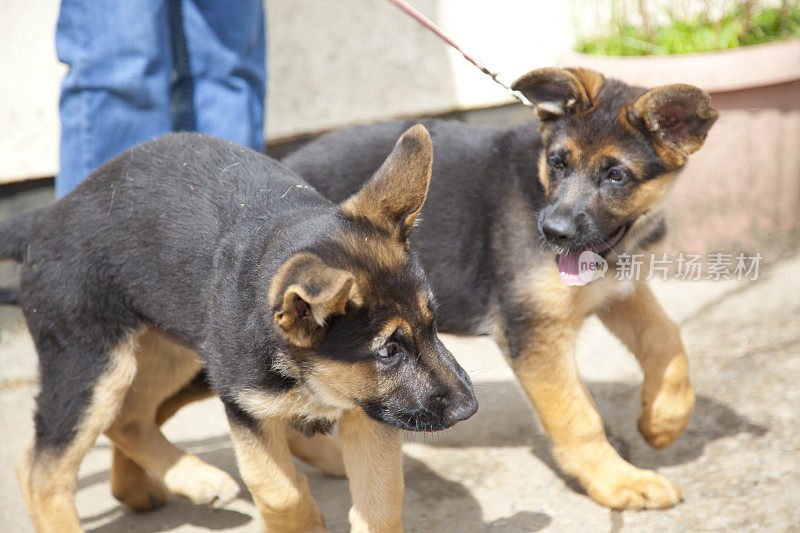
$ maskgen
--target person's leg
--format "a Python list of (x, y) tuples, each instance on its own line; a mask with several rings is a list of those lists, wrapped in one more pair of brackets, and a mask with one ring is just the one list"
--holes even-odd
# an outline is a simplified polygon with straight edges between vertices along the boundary
[(229, 0), (223, 3), (216, 0), (182, 0), (182, 18), (194, 94), (195, 131), (232, 141), (264, 152), (264, 101), (266, 90), (266, 55), (263, 0)]
[(96, 168), (112, 157), (132, 146), (171, 131), (169, 92), (172, 65), (166, 0), (127, 0), (123, 2), (98, 2), (91, 0), (63, 0), (57, 25), (56, 46), (59, 60), (69, 66), (69, 70), (62, 83), (60, 102), (61, 131), (60, 168), (56, 180), (56, 198), (63, 197)]

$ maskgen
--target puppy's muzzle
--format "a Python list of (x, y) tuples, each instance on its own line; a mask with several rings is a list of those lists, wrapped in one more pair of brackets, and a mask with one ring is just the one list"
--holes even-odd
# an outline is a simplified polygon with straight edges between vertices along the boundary
[(475, 414), (478, 409), (478, 403), (474, 393), (472, 394), (462, 394), (454, 398), (444, 410), (444, 414), (445, 420), (448, 425), (452, 425), (460, 421), (466, 420)]

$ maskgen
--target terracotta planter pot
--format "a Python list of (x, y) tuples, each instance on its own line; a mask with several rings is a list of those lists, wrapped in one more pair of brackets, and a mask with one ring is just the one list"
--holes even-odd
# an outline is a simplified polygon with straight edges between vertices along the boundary
[(590, 67), (610, 76), (647, 87), (671, 83), (690, 83), (711, 92), (713, 105), (720, 111), (720, 118), (710, 132), (704, 147), (692, 157), (671, 196), (669, 210), (672, 252), (759, 252), (769, 260), (798, 250), (800, 241), (800, 38), (728, 51), (670, 56), (618, 57), (593, 56), (571, 53), (562, 58), (561, 64)]

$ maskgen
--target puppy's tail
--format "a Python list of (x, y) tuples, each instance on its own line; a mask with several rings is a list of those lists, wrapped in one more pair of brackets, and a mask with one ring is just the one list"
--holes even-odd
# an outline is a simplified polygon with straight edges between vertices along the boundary
[(24, 212), (4, 220), (0, 221), (0, 259), (10, 259), (16, 261), (22, 261), (26, 254), (29, 242), (40, 218), (46, 208), (39, 208)]

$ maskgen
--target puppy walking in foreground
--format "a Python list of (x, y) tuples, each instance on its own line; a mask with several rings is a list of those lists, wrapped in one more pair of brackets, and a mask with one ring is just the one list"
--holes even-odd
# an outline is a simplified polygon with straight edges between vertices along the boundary
[[(341, 471), (341, 451), (352, 492), (351, 524), (354, 531), (400, 531), (403, 487), (400, 429), (438, 431), (470, 416), (478, 409), (469, 379), (437, 337), (430, 288), (407, 239), (428, 190), (432, 157), (430, 137), (421, 125), (404, 133), (382, 167), (360, 191), (336, 206), (271, 159), (235, 144), (194, 134), (175, 134), (131, 149), (100, 168), (71, 194), (51, 206), (0, 222), (0, 255), (22, 260), (20, 301), (40, 358), (41, 387), (35, 411), (35, 441), (18, 465), (17, 474), (31, 519), (39, 532), (77, 532), (81, 529), (73, 501), (79, 462), (101, 432), (105, 432), (117, 448), (114, 456), (131, 464), (115, 482), (128, 506), (141, 508), (162, 502), (165, 489), (199, 503), (220, 505), (236, 496), (239, 487), (228, 475), (171, 445), (157, 427), (175, 408), (174, 394), (198, 379), (201, 366), (225, 405), (240, 469), (267, 531), (323, 531), (325, 525), (304, 478), (293, 466), (289, 450), (331, 472)], [(338, 421), (342, 449), (326, 433)]]
[[(655, 472), (639, 469), (622, 459), (607, 441), (602, 420), (578, 374), (574, 357), (575, 336), (583, 320), (594, 312), (637, 358), (644, 373), (639, 431), (653, 447), (668, 447), (686, 427), (695, 402), (678, 325), (668, 318), (644, 281), (613, 279), (618, 255), (640, 253), (665, 236), (665, 222), (659, 208), (689, 155), (700, 148), (717, 115), (704, 91), (688, 85), (670, 85), (649, 90), (631, 86), (586, 69), (544, 68), (523, 75), (512, 86), (536, 104), (539, 120), (511, 129), (492, 129), (439, 121), (427, 122), (436, 152), (431, 190), (413, 243), (441, 300), (439, 324), (443, 331), (466, 334), (492, 334), (504, 352), (551, 439), (555, 456), (565, 472), (576, 478), (595, 501), (613, 508), (662, 508), (676, 504), (681, 497), (677, 487)], [(284, 162), (334, 201), (343, 199), (365, 182), (391, 149), (394, 139), (409, 123), (397, 121), (347, 129), (329, 134), (290, 155)], [(601, 255), (610, 264), (605, 279), (594, 281), (580, 270), (581, 253)]]

